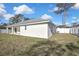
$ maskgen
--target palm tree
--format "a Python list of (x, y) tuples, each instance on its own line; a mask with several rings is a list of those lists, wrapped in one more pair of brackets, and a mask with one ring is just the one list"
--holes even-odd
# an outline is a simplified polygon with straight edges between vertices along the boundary
[(53, 11), (57, 14), (62, 14), (63, 12), (62, 24), (62, 25), (66, 25), (67, 16), (67, 12), (71, 7), (75, 5), (75, 3), (58, 3), (56, 4), (57, 10)]

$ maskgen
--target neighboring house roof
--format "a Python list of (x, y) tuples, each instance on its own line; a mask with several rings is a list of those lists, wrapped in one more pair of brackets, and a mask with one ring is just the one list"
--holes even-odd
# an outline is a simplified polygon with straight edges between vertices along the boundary
[(73, 25), (72, 27), (79, 27), (79, 24), (75, 24), (77, 25)]
[(72, 27), (79, 27), (79, 22), (75, 23), (74, 24), (73, 22)]
[(17, 26), (23, 25), (27, 25), (38, 24), (50, 22), (50, 20), (46, 19), (31, 19), (33, 20), (29, 20), (17, 23), (10, 25), (6, 26), (8, 27)]
[(64, 26), (66, 25), (60, 25), (56, 27), (59, 28), (71, 28), (71, 26), (66, 26), (68, 25)]

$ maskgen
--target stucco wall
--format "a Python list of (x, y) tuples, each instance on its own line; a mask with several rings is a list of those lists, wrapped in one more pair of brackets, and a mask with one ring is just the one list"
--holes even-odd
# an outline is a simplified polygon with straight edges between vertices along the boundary
[(29, 25), (26, 27), (26, 31), (25, 28), (25, 26), (20, 26), (20, 35), (28, 36), (35, 37), (44, 38), (48, 38), (48, 24), (38, 24), (36, 25)]

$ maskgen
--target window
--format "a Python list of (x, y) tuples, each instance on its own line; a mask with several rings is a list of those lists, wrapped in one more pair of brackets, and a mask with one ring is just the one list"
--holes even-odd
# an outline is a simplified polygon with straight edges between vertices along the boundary
[(28, 26), (25, 25), (25, 31), (27, 28), (26, 27)]

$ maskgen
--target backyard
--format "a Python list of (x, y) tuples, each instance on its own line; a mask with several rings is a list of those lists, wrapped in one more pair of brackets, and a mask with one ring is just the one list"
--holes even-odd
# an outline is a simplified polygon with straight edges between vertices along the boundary
[(79, 40), (79, 37), (75, 35), (70, 34), (66, 34), (62, 33), (64, 34), (56, 34), (52, 36), (50, 40), (54, 40), (59, 42), (63, 44), (64, 43), (66, 43), (75, 42)]
[(78, 55), (79, 57), (79, 37), (75, 36), (76, 35), (66, 34), (57, 34), (53, 35), (50, 39), (46, 40), (48, 39), (36, 38), (32, 37), (20, 36), (14, 35), (4, 34), (0, 34), (0, 55), (13, 55), (18, 56), (16, 55), (20, 56), (18, 55), (29, 56), (27, 55), (32, 56), (30, 55), (36, 56), (40, 55), (41, 56), (49, 55), (49, 56), (53, 55), (57, 56), (57, 55), (61, 56), (59, 55)]

